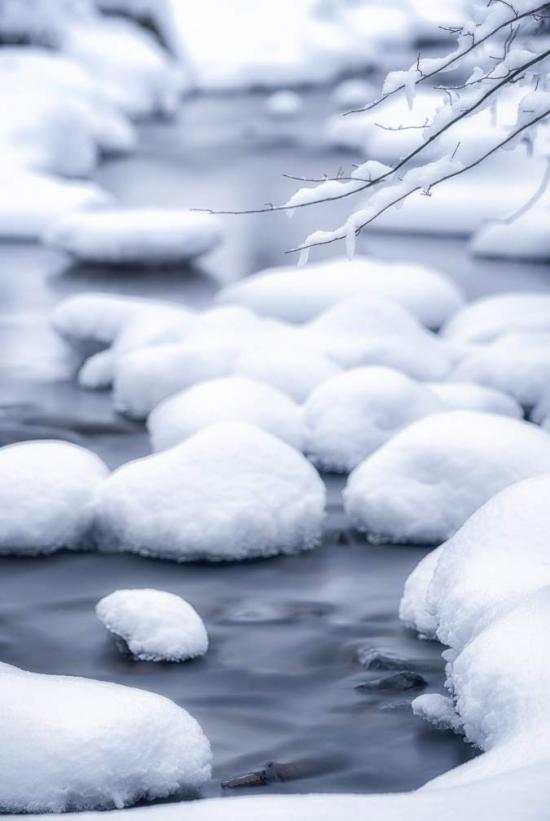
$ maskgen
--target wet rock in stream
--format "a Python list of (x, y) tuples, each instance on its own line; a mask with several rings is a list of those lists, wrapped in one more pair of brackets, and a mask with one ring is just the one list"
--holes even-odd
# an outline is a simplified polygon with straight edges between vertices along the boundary
[(355, 686), (355, 689), (360, 691), (367, 690), (386, 690), (399, 691), (426, 687), (427, 683), (426, 679), (421, 675), (411, 671), (403, 670), (393, 674), (364, 682)]
[(331, 759), (323, 758), (305, 758), (285, 763), (279, 762), (268, 762), (260, 769), (223, 781), (221, 786), (225, 789), (232, 789), (264, 786), (272, 783), (293, 781), (321, 775), (337, 769), (337, 762)]

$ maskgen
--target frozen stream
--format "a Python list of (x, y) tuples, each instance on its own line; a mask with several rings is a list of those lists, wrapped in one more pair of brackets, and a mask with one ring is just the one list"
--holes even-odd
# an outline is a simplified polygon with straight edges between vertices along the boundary
[[(432, 730), (410, 714), (409, 701), (421, 691), (359, 690), (355, 686), (386, 674), (363, 669), (356, 659), (358, 648), (374, 648), (397, 655), (427, 680), (429, 690), (443, 690), (443, 673), (439, 646), (418, 640), (399, 625), (396, 614), (403, 581), (425, 551), (408, 547), (370, 547), (348, 529), (340, 507), (340, 480), (329, 478), (330, 512), (324, 545), (312, 554), (225, 566), (177, 565), (135, 557), (67, 554), (37, 559), (0, 559), (0, 659), (30, 670), (89, 676), (149, 689), (171, 697), (198, 718), (211, 741), (215, 758), (214, 778), (203, 794), (220, 795), (220, 782), (277, 761), (280, 780), (224, 793), (230, 795), (251, 791), (393, 791), (413, 788), (475, 754), (460, 738)], [(200, 270), (139, 276), (68, 268), (63, 258), (33, 246), (4, 244), (0, 249), (0, 436), (2, 444), (37, 437), (62, 437), (94, 448), (112, 467), (148, 452), (143, 427), (113, 415), (108, 395), (83, 393), (72, 382), (76, 361), (48, 329), (48, 311), (63, 295), (93, 289), (170, 298), (195, 306), (208, 304), (217, 284)], [(309, 176), (349, 166), (357, 157), (329, 153), (319, 145), (322, 100), (314, 94), (307, 100), (308, 126), (270, 125), (261, 116), (261, 97), (253, 96), (190, 101), (176, 123), (143, 126), (141, 148), (134, 157), (105, 163), (99, 174), (100, 181), (125, 203), (242, 208), (283, 199), (294, 187), (280, 172)], [(211, 649), (205, 658), (182, 665), (137, 664), (122, 656), (93, 613), (96, 600), (119, 587), (157, 587), (182, 594), (203, 616), (211, 637)], [(426, 261), (457, 277), (471, 296), (506, 289), (550, 290), (544, 267), (471, 261), (462, 241), (379, 236), (369, 239), (364, 246), (378, 255)], [(291, 223), (282, 214), (226, 219), (227, 244), (208, 259), (204, 266), (228, 279), (289, 260), (283, 253), (313, 228), (336, 223), (335, 207), (331, 211), (301, 210)]]

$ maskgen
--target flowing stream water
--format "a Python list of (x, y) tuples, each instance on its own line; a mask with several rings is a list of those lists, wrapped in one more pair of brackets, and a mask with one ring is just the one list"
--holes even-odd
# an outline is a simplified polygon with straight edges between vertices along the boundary
[[(323, 545), (313, 552), (296, 557), (224, 565), (176, 564), (131, 556), (61, 553), (47, 558), (0, 558), (0, 659), (36, 672), (87, 676), (148, 689), (166, 695), (188, 709), (199, 720), (212, 743), (215, 761), (213, 778), (201, 795), (233, 795), (259, 791), (290, 792), (331, 791), (381, 792), (412, 789), (476, 754), (460, 737), (432, 729), (411, 714), (410, 701), (422, 691), (445, 691), (440, 645), (419, 640), (398, 621), (397, 610), (404, 579), (427, 550), (408, 546), (370, 546), (349, 528), (341, 506), (342, 479), (328, 476), (329, 513)], [(137, 273), (69, 266), (62, 256), (34, 245), (5, 243), (0, 246), (0, 443), (36, 438), (63, 438), (92, 448), (112, 467), (149, 452), (144, 427), (113, 414), (109, 394), (84, 392), (75, 385), (76, 357), (48, 328), (48, 312), (63, 296), (92, 289), (173, 299), (195, 308), (210, 304), (218, 285), (211, 272), (227, 281), (291, 259), (284, 253), (314, 228), (335, 225), (347, 207), (341, 203), (323, 211), (303, 208), (291, 222), (278, 213), (225, 219), (228, 241), (199, 267), (173, 272)], [(184, 105), (177, 122), (142, 125), (140, 148), (134, 156), (105, 162), (97, 179), (124, 204), (241, 208), (284, 199), (295, 187), (281, 173), (309, 176), (350, 166), (358, 157), (329, 150), (321, 145), (321, 123), (328, 104), (319, 91), (306, 96), (306, 118), (294, 124), (272, 123), (264, 118), (260, 94), (193, 99)], [(136, 663), (122, 654), (93, 613), (97, 599), (120, 587), (155, 587), (179, 593), (194, 605), (206, 621), (212, 647), (204, 658), (183, 664)], [(471, 260), (463, 240), (372, 234), (362, 240), (360, 249), (387, 258), (413, 259), (431, 264), (457, 278), (470, 297), (502, 290), (550, 290), (550, 281), (543, 267)], [(399, 691), (376, 686), (376, 680), (394, 672), (363, 667), (357, 657), (371, 649), (400, 658), (400, 665), (423, 676), (426, 687)], [(253, 770), (255, 784), (231, 788), (220, 784)]]

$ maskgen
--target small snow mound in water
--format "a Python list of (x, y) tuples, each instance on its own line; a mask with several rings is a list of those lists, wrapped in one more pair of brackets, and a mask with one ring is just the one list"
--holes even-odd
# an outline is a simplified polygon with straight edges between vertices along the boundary
[(344, 494), (346, 511), (359, 528), (373, 541), (438, 544), (453, 535), (469, 516), (494, 494), (511, 484), (525, 478), (550, 471), (550, 436), (528, 422), (492, 414), (462, 411), (431, 415), (407, 427), (356, 468), (349, 478)]
[(209, 744), (198, 723), (184, 710), (168, 699), (152, 693), (120, 685), (74, 677), (29, 673), (6, 664), (0, 664), (0, 701), (2, 705), (2, 725), (0, 807), (4, 813), (46, 813), (82, 810), (121, 808), (143, 799), (151, 800), (200, 787), (210, 776), (211, 753)]
[(267, 384), (236, 376), (202, 382), (165, 400), (154, 409), (147, 421), (153, 450), (158, 451), (174, 446), (211, 424), (223, 421), (243, 421), (251, 423), (279, 438), (298, 450), (302, 450), (304, 435), (301, 409), (289, 397)]
[(435, 330), (463, 305), (463, 297), (456, 285), (442, 274), (425, 267), (408, 263), (391, 263), (357, 255), (352, 261), (343, 258), (310, 265), (300, 270), (285, 266), (267, 269), (221, 290), (218, 296), (220, 302), (242, 304), (259, 313), (292, 322), (307, 322), (342, 299), (367, 293), (393, 299), (407, 309), (423, 324)]
[(322, 353), (287, 344), (274, 346), (266, 346), (245, 351), (235, 364), (235, 373), (266, 383), (287, 394), (297, 402), (304, 402), (318, 385), (341, 372), (341, 368)]
[(193, 213), (185, 210), (153, 209), (114, 209), (77, 212), (64, 218), (54, 225), (45, 235), (44, 240), (49, 246), (68, 253), (79, 261), (96, 264), (132, 266), (158, 266), (178, 264), (206, 253), (218, 245), (221, 240), (221, 232), (217, 222), (209, 215)]
[(500, 336), (511, 333), (550, 332), (550, 295), (542, 293), (505, 293), (487, 297), (468, 304), (451, 317), (441, 330), (443, 336), (456, 342), (465, 343), (490, 343)]
[(220, 422), (205, 429), (175, 448), (127, 464), (113, 473), (100, 490), (97, 508), (96, 531), (99, 544), (103, 549), (127, 551), (181, 561), (198, 559), (233, 560), (293, 553), (315, 547), (320, 542), (324, 517), (325, 487), (318, 474), (302, 455), (271, 435), (250, 424), (241, 422)]
[(310, 322), (295, 331), (295, 337), (298, 342), (328, 356), (340, 365), (347, 368), (365, 365), (383, 365), (400, 370), (415, 378), (424, 379), (438, 379), (446, 376), (453, 364), (454, 355), (449, 346), (437, 336), (421, 326), (414, 316), (397, 302), (378, 295), (365, 293), (343, 299), (327, 309)]
[(426, 693), (414, 699), (411, 705), (414, 714), (430, 722), (439, 729), (447, 730), (449, 729), (460, 733), (462, 726), (462, 722), (459, 716), (456, 712), (452, 699), (443, 695), (434, 693)]
[(492, 413), (519, 418), (523, 418), (523, 410), (519, 403), (511, 396), (497, 389), (474, 383), (464, 382), (450, 382), (433, 382), (428, 384), (429, 389), (450, 409), (457, 410), (468, 410)]
[(306, 432), (306, 451), (316, 464), (326, 470), (346, 473), (351, 470), (405, 426), (429, 414), (445, 411), (445, 407), (429, 389), (396, 371), (381, 367), (371, 367), (351, 370), (337, 376), (318, 387), (311, 395), (304, 409), (304, 420)]
[(95, 454), (83, 448), (66, 442), (53, 440), (49, 441), (30, 441), (10, 445), (0, 449), (0, 507), (2, 511), (2, 526), (0, 530), (0, 553), (22, 555), (48, 554), (63, 548), (79, 549), (86, 538), (93, 514), (92, 505), (100, 485), (108, 473), (107, 467)]
[(399, 617), (406, 625), (415, 629), (422, 638), (434, 639), (436, 634), (437, 621), (432, 613), (428, 610), (427, 597), (429, 587), (431, 583), (436, 566), (444, 546), (442, 545), (427, 554), (417, 565), (406, 580), (399, 610)]
[(269, 95), (265, 101), (264, 108), (266, 115), (272, 119), (285, 120), (295, 119), (301, 115), (303, 108), (303, 103), (301, 97), (295, 92), (291, 90), (281, 90)]
[(203, 621), (193, 607), (179, 596), (168, 592), (152, 589), (116, 590), (100, 600), (96, 607), (96, 615), (109, 631), (124, 639), (132, 655), (140, 661), (171, 661), (178, 662), (204, 655), (208, 648), (208, 636)]
[(360, 108), (366, 106), (369, 102), (377, 97), (378, 93), (375, 87), (367, 81), (359, 79), (350, 79), (342, 82), (336, 87), (333, 93), (332, 98), (337, 107), (344, 111)]

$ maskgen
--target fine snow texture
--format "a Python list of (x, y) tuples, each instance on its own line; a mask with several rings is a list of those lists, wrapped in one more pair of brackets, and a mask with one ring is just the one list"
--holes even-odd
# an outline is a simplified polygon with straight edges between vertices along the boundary
[(210, 777), (210, 746), (198, 723), (184, 710), (169, 700), (156, 694), (114, 684), (66, 676), (42, 675), (23, 671), (6, 664), (0, 664), (0, 696), (2, 723), (0, 806), (3, 812), (18, 813), (120, 808), (140, 800), (165, 797), (182, 790), (197, 788)]
[(346, 512), (371, 541), (438, 544), (453, 535), (472, 513), (498, 491), (519, 480), (550, 471), (550, 436), (530, 423), (493, 414), (464, 411), (455, 411), (430, 416), (407, 427), (356, 468), (349, 478), (344, 494)]
[(444, 404), (427, 388), (396, 371), (381, 367), (370, 367), (350, 370), (322, 384), (311, 395), (304, 408), (304, 421), (306, 432), (306, 453), (317, 465), (325, 470), (340, 472), (350, 471), (405, 426), (427, 415), (445, 410)]
[(129, 650), (136, 659), (143, 661), (169, 661), (178, 662), (204, 655), (208, 648), (208, 637), (203, 621), (191, 605), (179, 596), (168, 592), (152, 589), (129, 589), (116, 591), (100, 600), (96, 607), (96, 615), (109, 631), (125, 640)]
[(158, 405), (149, 416), (147, 423), (153, 450), (158, 451), (177, 445), (210, 424), (223, 421), (243, 421), (253, 423), (299, 450), (303, 448), (303, 427), (301, 409), (286, 395), (266, 384), (242, 377), (228, 377), (220, 379), (205, 381), (167, 399)]
[(217, 222), (210, 216), (182, 210), (154, 209), (115, 209), (77, 212), (64, 218), (50, 229), (45, 238), (46, 243), (52, 247), (66, 252), (81, 262), (110, 265), (157, 266), (174, 265), (204, 254), (216, 246), (221, 241), (221, 232)]
[(302, 322), (310, 320), (335, 303), (345, 298), (365, 293), (387, 297), (398, 302), (428, 327), (436, 329), (461, 307), (463, 298), (457, 286), (443, 275), (431, 269), (408, 263), (391, 263), (357, 255), (353, 260), (340, 259), (322, 262), (297, 271), (295, 267), (280, 267), (265, 270), (223, 289), (218, 296), (220, 301), (245, 305), (256, 312), (291, 322)]
[(428, 386), (449, 409), (458, 410), (468, 410), (493, 413), (518, 418), (523, 418), (523, 411), (519, 403), (511, 396), (497, 389), (473, 383), (448, 381), (429, 383)]
[(180, 561), (197, 559), (226, 560), (273, 556), (280, 553), (290, 554), (315, 547), (321, 538), (325, 500), (325, 488), (318, 474), (302, 455), (271, 435), (248, 423), (222, 422), (208, 427), (182, 444), (165, 452), (129, 463), (116, 471), (103, 484), (99, 494), (96, 531), (100, 547), (107, 550), (123, 550)]
[(66, 442), (52, 441), (30, 441), (10, 445), (0, 449), (0, 508), (2, 512), (0, 530), (0, 553), (23, 555), (50, 553), (63, 548), (75, 549), (83, 546), (92, 518), (92, 504), (99, 487), (109, 470), (96, 455), (81, 447)]
[(520, 293), (505, 293), (487, 297), (468, 304), (451, 317), (442, 329), (442, 335), (458, 343), (488, 343), (503, 335), (515, 332), (527, 333), (538, 332), (550, 332), (550, 294), (522, 292)]

